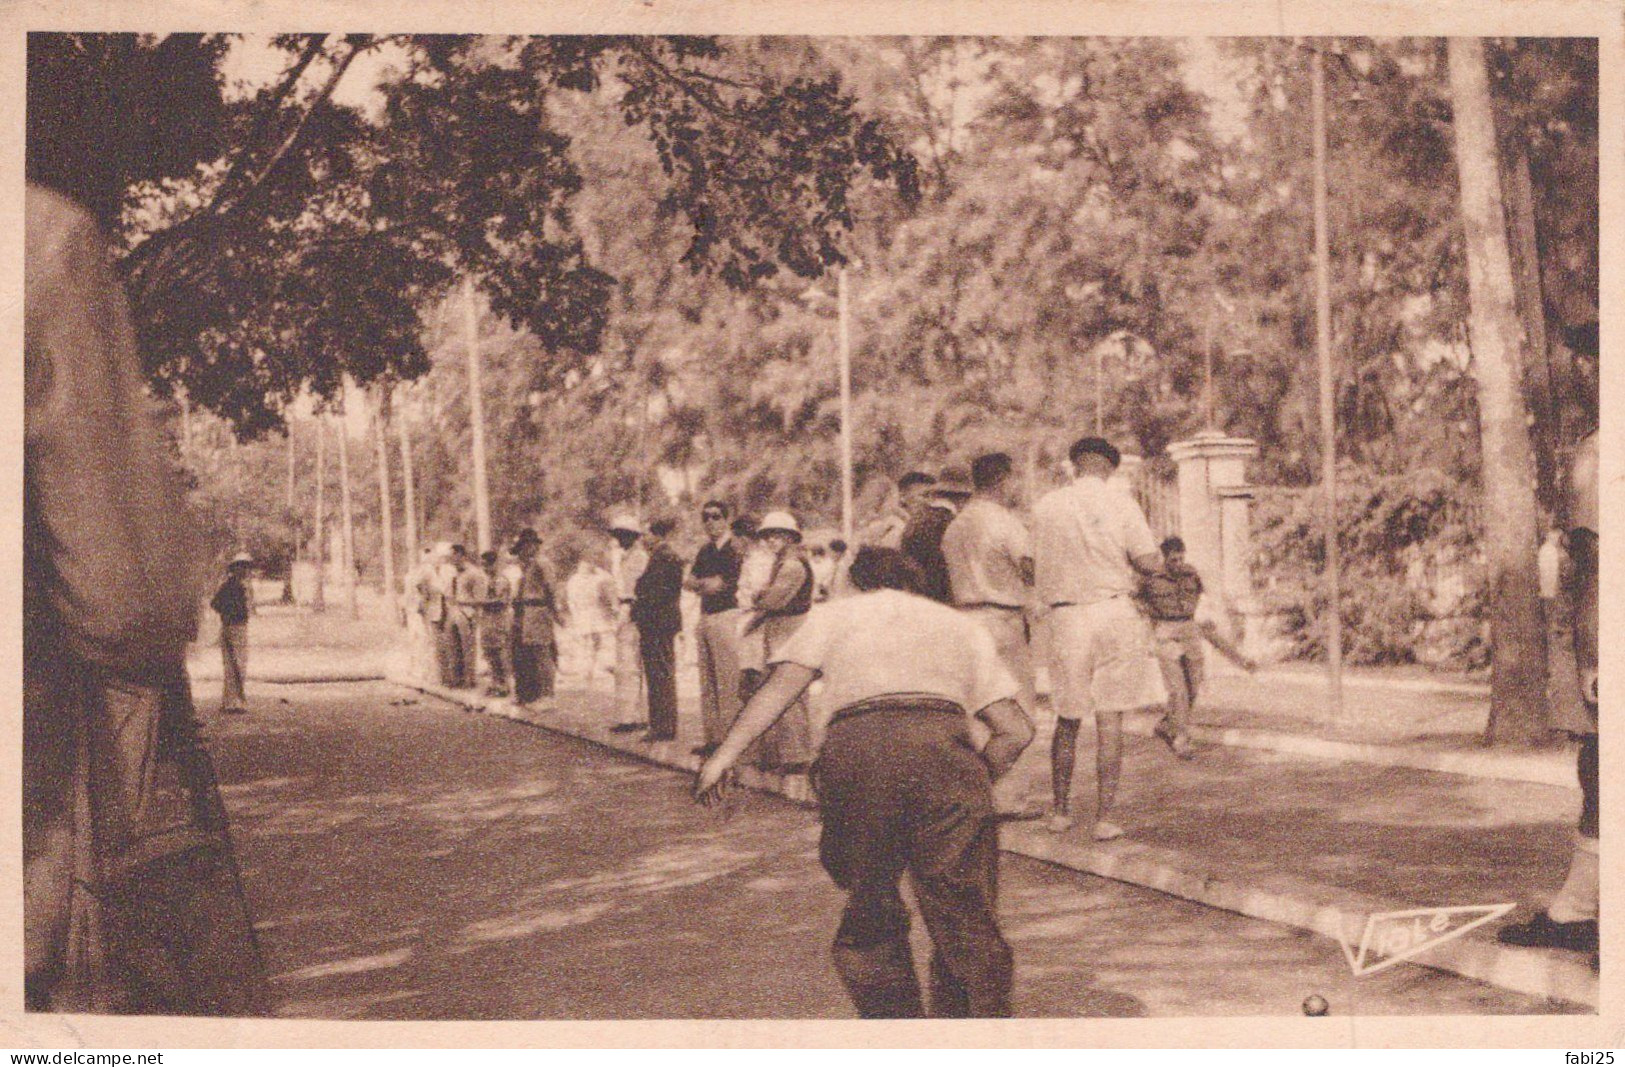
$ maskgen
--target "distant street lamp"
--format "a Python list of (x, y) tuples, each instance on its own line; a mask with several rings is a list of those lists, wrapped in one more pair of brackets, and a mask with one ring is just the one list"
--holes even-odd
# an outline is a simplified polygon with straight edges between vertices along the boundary
[[(854, 539), (853, 498), (854, 494), (851, 395), (850, 295), (847, 265), (842, 265), (836, 270), (838, 324), (837, 351), (839, 394), (839, 460), (841, 483), (841, 526), (843, 539), (850, 545)], [(801, 299), (809, 304), (828, 300), (827, 292), (816, 286), (811, 286), (801, 294)], [(862, 267), (854, 261), (853, 266)]]

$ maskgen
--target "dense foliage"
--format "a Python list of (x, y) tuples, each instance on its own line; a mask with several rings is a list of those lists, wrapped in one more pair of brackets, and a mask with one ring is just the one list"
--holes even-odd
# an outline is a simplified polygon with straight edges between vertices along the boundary
[[(219, 83), (220, 38), (30, 37), (30, 173), (73, 147), (56, 127), (95, 101), (117, 100), (131, 117), (112, 152), (55, 175), (122, 220), (153, 373), (252, 437), (272, 427), (302, 390), (333, 399), (345, 377), (393, 390), (414, 442), (423, 536), (466, 539), (472, 532), (466, 353), (456, 281), (476, 279), (495, 524), (500, 532), (531, 522), (555, 545), (579, 544), (611, 508), (676, 509), (717, 494), (753, 510), (788, 504), (814, 524), (838, 517), (837, 286), (830, 268), (845, 264), (850, 300), (855, 462), (860, 513), (877, 508), (897, 474), (995, 446), (1013, 451), (1030, 485), (1046, 484), (1068, 439), (1093, 425), (1149, 458), (1211, 422), (1261, 443), (1254, 481), (1303, 488), (1318, 470), (1307, 51), (1302, 41), (1077, 38), (278, 38), (287, 71), (246, 100), (228, 100)], [(1482, 595), (1467, 578), (1446, 606), (1430, 573), (1473, 574), (1467, 538), (1482, 465), (1449, 85), (1441, 41), (1352, 39), (1329, 43), (1330, 197), (1338, 444), (1352, 489), (1344, 501), (1352, 657), (1358, 662), (1482, 662)], [(1489, 52), (1526, 347), (1524, 369), (1546, 507), (1559, 498), (1563, 450), (1578, 432), (1559, 331), (1597, 311), (1597, 60), (1595, 40), (1501, 40)], [(1260, 501), (1261, 565), (1299, 652), (1317, 652), (1311, 502), (1279, 493)], [(334, 103), (330, 90), (347, 65), (383, 48), (403, 55), (371, 109)], [(356, 492), (361, 536), (375, 522), (376, 489)], [(371, 478), (373, 450), (358, 441), (351, 460)], [(308, 513), (312, 492), (301, 465), (298, 495)]]
[[(1458, 484), (1438, 476), (1375, 475), (1349, 464), (1339, 488), (1342, 614), (1346, 660), (1353, 665), (1419, 664), (1457, 670), (1487, 667), (1489, 654), (1479, 509)], [(1315, 658), (1324, 654), (1326, 601), (1318, 490), (1276, 490), (1260, 492), (1254, 511), (1253, 574), (1262, 613), (1270, 618), (1280, 653), (1291, 658)]]

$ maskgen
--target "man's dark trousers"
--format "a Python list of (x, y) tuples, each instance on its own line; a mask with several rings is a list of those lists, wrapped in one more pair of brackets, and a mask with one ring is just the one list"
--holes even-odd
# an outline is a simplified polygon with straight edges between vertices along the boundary
[(675, 649), (675, 632), (660, 630), (640, 630), (640, 648), (647, 689), (650, 738), (657, 740), (674, 740), (677, 734), (677, 697)]
[(972, 747), (964, 713), (939, 700), (888, 701), (888, 708), (838, 718), (831, 724), (813, 774), (822, 816), (821, 860), (831, 877), (850, 894), (833, 947), (834, 965), (863, 1018), (906, 1018), (926, 1015), (909, 947), (910, 920), (898, 888), (906, 870), (933, 944), (930, 1015), (934, 1017), (1009, 1017), (1014, 959), (996, 921), (998, 838), (987, 764)]
[(530, 703), (542, 698), (554, 696), (556, 650), (552, 644), (528, 644), (517, 642), (512, 646), (514, 687), (514, 699), (520, 703)]

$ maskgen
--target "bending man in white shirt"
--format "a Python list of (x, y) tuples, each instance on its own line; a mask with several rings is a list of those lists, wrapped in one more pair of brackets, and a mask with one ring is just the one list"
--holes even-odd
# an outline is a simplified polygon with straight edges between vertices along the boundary
[[(865, 547), (856, 556), (849, 576), (858, 594), (817, 605), (794, 636), (770, 654), (773, 670), (701, 771), (694, 792), (704, 804), (718, 801), (726, 777), (752, 742), (777, 721), (817, 677), (824, 681), (808, 717), (818, 758), (812, 769), (822, 815), (821, 860), (848, 898), (833, 948), (834, 963), (862, 1018), (901, 1018), (927, 1015), (909, 947), (909, 915), (898, 888), (906, 870), (933, 944), (929, 1014), (934, 1017), (1000, 1017), (1010, 1015), (1014, 957), (996, 922), (998, 830), (990, 783), (1007, 772), (1033, 737), (1033, 726), (1016, 701), (1017, 685), (999, 661), (989, 634), (970, 617), (912, 592), (913, 572), (897, 550)], [(972, 718), (984, 724), (991, 735), (979, 753), (970, 742)]]

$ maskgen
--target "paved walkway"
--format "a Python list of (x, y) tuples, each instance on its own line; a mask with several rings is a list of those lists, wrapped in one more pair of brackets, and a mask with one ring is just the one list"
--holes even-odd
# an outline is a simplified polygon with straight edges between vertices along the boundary
[[(457, 714), (447, 704), (380, 683), (263, 687), (247, 715), (210, 717), (208, 728), (280, 1014), (288, 1018), (439, 1019), (833, 1018), (853, 1014), (826, 953), (844, 901), (817, 861), (816, 815), (770, 795), (742, 798), (727, 814), (693, 804), (684, 777), (592, 745), (498, 718)], [(1324, 995), (1335, 1018), (1395, 1015), (1525, 1015), (1579, 1010), (1423, 968), (1401, 967), (1356, 980), (1335, 944), (1303, 932), (1032, 860), (1011, 857), (1001, 869), (1000, 920), (1017, 956), (1016, 1012), (1026, 1017), (1296, 1016), (1309, 993)]]
[[(1195, 762), (1178, 762), (1156, 741), (1130, 737), (1117, 818), (1129, 831), (1124, 839), (1101, 846), (1087, 839), (1087, 819), (1074, 831), (1054, 836), (1036, 824), (1011, 824), (1002, 838), (1006, 850), (1332, 937), (1357, 932), (1371, 914), (1427, 907), (1518, 904), (1514, 918), (1547, 899), (1561, 880), (1578, 807), (1577, 789), (1482, 775), (1318, 758), (1250, 747), (1203, 744)], [(1417, 962), (1515, 991), (1596, 1006), (1598, 985), (1584, 958), (1572, 953), (1508, 948), (1495, 943), (1491, 924), (1427, 950)], [(699, 742), (693, 697), (684, 700), (678, 742), (653, 745), (606, 729), (614, 719), (601, 677), (598, 687), (565, 690), (558, 711), (523, 716), (509, 705), (419, 684), (419, 688), (459, 703), (616, 748), (659, 764), (692, 771), (700, 762), (689, 750)], [(1017, 790), (1036, 799), (1047, 799), (1049, 720), (1014, 772)], [(744, 782), (808, 803), (807, 780), (749, 773)], [(1092, 786), (1092, 753), (1084, 747), (1075, 784), (1077, 805), (1086, 814)]]

